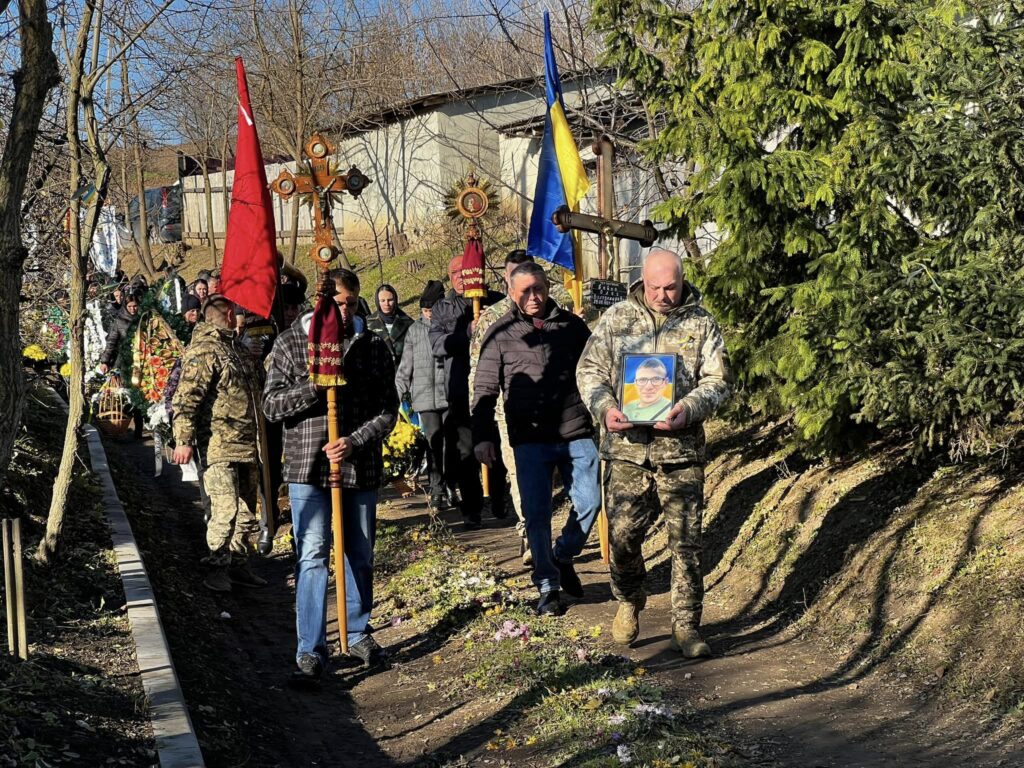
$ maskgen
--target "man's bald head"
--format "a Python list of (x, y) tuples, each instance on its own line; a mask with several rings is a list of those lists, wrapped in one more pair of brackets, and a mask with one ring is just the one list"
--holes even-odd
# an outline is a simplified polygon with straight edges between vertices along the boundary
[(644, 261), (642, 272), (644, 286), (645, 300), (649, 308), (664, 315), (681, 304), (684, 293), (684, 284), (681, 257), (674, 252), (661, 248), (653, 248), (648, 254)]
[(462, 295), (464, 291), (464, 279), (462, 270), (463, 264), (463, 255), (457, 255), (450, 260), (448, 267), (448, 274), (452, 287), (458, 295)]

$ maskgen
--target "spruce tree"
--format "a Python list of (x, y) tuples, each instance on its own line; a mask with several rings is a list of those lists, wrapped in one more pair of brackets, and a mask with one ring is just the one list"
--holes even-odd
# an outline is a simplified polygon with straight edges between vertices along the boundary
[(1024, 296), (1021, 251), (1024, 84), (1020, 3), (880, 2), (707, 2), (689, 10), (650, 0), (593, 0), (594, 22), (605, 35), (608, 60), (667, 122), (646, 148), (652, 162), (684, 158), (696, 164), (684, 190), (660, 207), (658, 216), (683, 236), (710, 220), (722, 230), (721, 244), (701, 263), (689, 263), (692, 276), (730, 333), (730, 348), (747, 402), (773, 415), (792, 415), (797, 439), (824, 450), (842, 445), (861, 424), (913, 434), (921, 448), (943, 445), (962, 452), (990, 446), (1020, 404), (1024, 359), (1019, 340)]

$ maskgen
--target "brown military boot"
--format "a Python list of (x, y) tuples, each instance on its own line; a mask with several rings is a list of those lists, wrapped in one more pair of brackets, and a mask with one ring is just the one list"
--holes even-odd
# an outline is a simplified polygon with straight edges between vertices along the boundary
[(637, 601), (620, 601), (619, 606), (612, 625), (612, 636), (615, 643), (628, 645), (637, 639), (639, 632), (638, 614), (644, 609), (646, 602), (646, 596), (641, 596)]
[(683, 625), (678, 622), (674, 622), (671, 640), (671, 647), (682, 654), (686, 658), (711, 657), (711, 649), (707, 642), (703, 640), (699, 632), (696, 628)]

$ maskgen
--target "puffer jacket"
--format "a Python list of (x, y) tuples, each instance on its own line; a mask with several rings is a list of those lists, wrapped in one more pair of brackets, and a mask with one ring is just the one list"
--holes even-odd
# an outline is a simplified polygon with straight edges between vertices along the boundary
[(479, 361), (475, 371), (473, 408), (471, 412), (474, 443), (497, 441), (494, 412), (498, 395), (504, 393), (504, 404), (510, 444), (567, 442), (594, 436), (593, 424), (578, 390), (575, 375), (577, 364), (590, 336), (590, 332), (583, 320), (561, 308), (549, 298), (541, 320), (524, 316), (515, 304), (490, 327), (482, 342)]
[[(468, 413), (469, 404), (470, 346), (470, 326), (473, 320), (472, 301), (450, 289), (446, 297), (434, 305), (429, 335), (434, 355), (444, 362), (446, 376), (447, 396), (449, 406), (463, 417)], [(481, 300), (481, 307), (488, 307), (504, 298), (503, 294), (488, 289), (488, 295)]]
[(599, 321), (579, 363), (576, 375), (580, 393), (590, 412), (603, 428), (607, 411), (619, 403), (622, 354), (630, 353), (672, 353), (676, 355), (675, 401), (683, 404), (687, 412), (686, 427), (673, 432), (657, 431), (651, 426), (638, 426), (624, 432), (614, 433), (602, 429), (601, 453), (604, 458), (642, 464), (704, 463), (705, 459), (705, 440), (703, 424), (725, 401), (731, 392), (732, 376), (723, 337), (715, 320), (702, 305), (697, 289), (687, 283), (687, 294), (682, 304), (666, 316), (660, 329), (656, 325), (653, 312), (646, 306), (642, 279), (630, 285), (627, 299), (609, 308)]
[(121, 345), (128, 334), (128, 330), (141, 314), (137, 311), (134, 315), (128, 313), (126, 307), (122, 306), (114, 317), (107, 333), (105, 347), (99, 358), (99, 362), (108, 366), (113, 366), (116, 362), (119, 355)]
[(173, 397), (173, 432), (177, 446), (196, 445), (205, 464), (225, 462), (255, 462), (257, 458), (257, 435), (254, 393), (248, 366), (243, 361), (244, 351), (236, 348), (234, 334), (201, 321), (194, 330), (191, 342), (182, 356), (180, 381)]
[(400, 400), (409, 397), (413, 410), (417, 412), (430, 411), (440, 411), (447, 408), (447, 397), (444, 363), (433, 355), (429, 337), (429, 323), (421, 319), (412, 324), (406, 336), (405, 348), (396, 375), (396, 387)]

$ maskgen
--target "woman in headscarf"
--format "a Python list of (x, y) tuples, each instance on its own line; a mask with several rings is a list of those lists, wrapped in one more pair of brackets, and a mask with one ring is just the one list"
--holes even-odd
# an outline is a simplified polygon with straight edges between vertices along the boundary
[(375, 297), (377, 311), (367, 319), (367, 328), (384, 340), (391, 350), (397, 367), (401, 359), (404, 348), (406, 334), (414, 322), (398, 305), (398, 293), (390, 284), (383, 284), (376, 290)]

